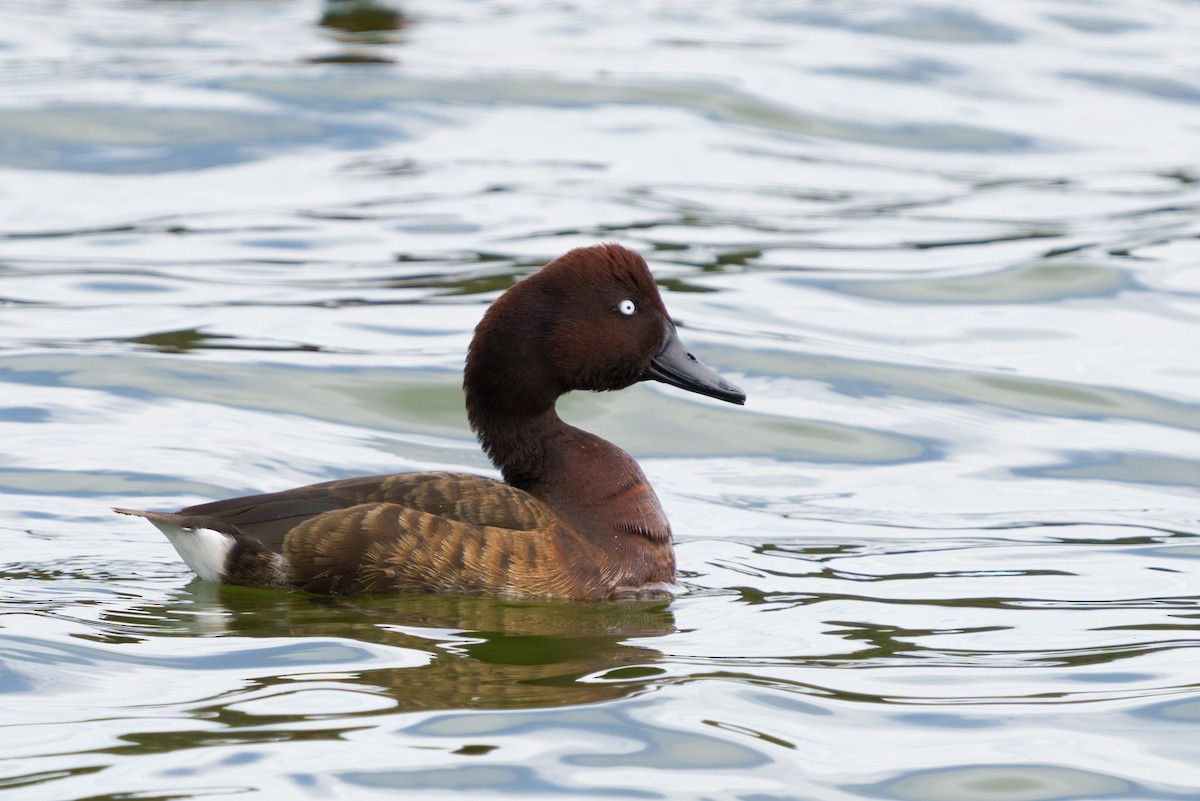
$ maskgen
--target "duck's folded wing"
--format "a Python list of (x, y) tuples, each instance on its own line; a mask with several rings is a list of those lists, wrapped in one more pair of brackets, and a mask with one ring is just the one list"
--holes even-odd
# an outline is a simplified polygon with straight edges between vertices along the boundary
[[(367, 504), (393, 505), (452, 522), (516, 531), (530, 531), (552, 525), (553, 516), (546, 506), (528, 493), (493, 479), (470, 474), (420, 473), (359, 477), (315, 484), (275, 493), (222, 500), (185, 508), (176, 517), (191, 527), (205, 527), (251, 537), (277, 553), (282, 553), (286, 536), (303, 523), (319, 516)], [(337, 515), (323, 521), (327, 527), (336, 522)]]
[(397, 503), (375, 502), (329, 512), (304, 521), (287, 533), (282, 550), (290, 584), (298, 589), (324, 593), (350, 594), (366, 592), (440, 592), (534, 597), (539, 596), (593, 600), (604, 597), (606, 582), (603, 554), (551, 514), (544, 515), (543, 524), (532, 528), (512, 528), (434, 514)]

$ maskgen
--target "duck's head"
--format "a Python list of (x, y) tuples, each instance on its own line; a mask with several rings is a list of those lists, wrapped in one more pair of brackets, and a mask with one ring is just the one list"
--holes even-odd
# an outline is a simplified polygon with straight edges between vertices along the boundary
[(611, 244), (574, 249), (509, 289), (488, 310), (477, 328), (468, 354), (465, 377), (468, 410), (474, 414), (481, 405), (518, 414), (533, 414), (551, 407), (558, 396), (575, 389), (599, 391), (619, 390), (642, 380), (655, 380), (733, 403), (745, 404), (745, 393), (696, 359), (681, 342), (643, 257), (627, 248)]

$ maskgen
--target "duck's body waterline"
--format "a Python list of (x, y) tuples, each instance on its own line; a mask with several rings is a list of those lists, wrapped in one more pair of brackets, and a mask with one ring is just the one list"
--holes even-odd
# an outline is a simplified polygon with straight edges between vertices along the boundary
[(419, 473), (347, 479), (271, 494), (213, 502), (170, 513), (117, 510), (145, 517), (165, 532), (188, 565), (202, 578), (234, 584), (325, 592), (437, 592), (596, 600), (667, 591), (676, 578), (670, 527), (657, 498), (635, 460), (615, 445), (563, 422), (554, 410), (557, 398), (573, 389), (616, 390), (645, 379), (658, 380), (735, 403), (744, 403), (745, 394), (698, 362), (680, 343), (643, 258), (621, 246), (609, 245), (573, 250), (513, 287), (492, 305), (477, 328), (467, 358), (464, 383), (470, 423), (505, 482), (467, 474)]

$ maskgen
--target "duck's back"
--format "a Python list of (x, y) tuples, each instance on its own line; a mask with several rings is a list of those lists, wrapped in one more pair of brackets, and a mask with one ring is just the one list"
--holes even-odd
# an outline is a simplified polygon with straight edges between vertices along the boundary
[(221, 500), (185, 508), (178, 515), (204, 521), (219, 521), (256, 540), (272, 551), (283, 553), (288, 533), (300, 525), (330, 511), (341, 511), (364, 504), (394, 504), (466, 524), (493, 526), (521, 531), (530, 531), (546, 524), (549, 511), (534, 496), (501, 482), (473, 474), (441, 472), (421, 472), (357, 477), (320, 483), (273, 493)]

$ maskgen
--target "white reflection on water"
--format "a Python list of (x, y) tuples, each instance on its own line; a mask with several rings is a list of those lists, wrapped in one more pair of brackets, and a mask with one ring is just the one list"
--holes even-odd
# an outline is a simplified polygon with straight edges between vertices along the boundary
[[(355, 798), (406, 795), (789, 799), (1058, 799), (1195, 797), (1200, 783), (1194, 667), (1200, 429), (1200, 191), (1193, 64), (1200, 10), (1176, 0), (1090, 3), (1027, 0), (977, 8), (935, 3), (540, 4), (410, 3), (366, 33), (312, 2), (52, 3), (24, 0), (0, 11), (0, 574), (1, 787), (23, 798), (172, 797), (237, 792)], [(744, 410), (646, 385), (615, 396), (568, 398), (563, 414), (638, 455), (676, 527), (685, 594), (668, 607), (521, 604), (477, 599), (320, 599), (214, 588), (193, 581), (157, 532), (107, 513), (114, 503), (160, 507), (362, 473), (435, 468), (490, 470), (466, 429), (459, 390), (462, 353), (487, 300), (567, 247), (616, 240), (646, 253), (691, 347), (750, 393)]]

